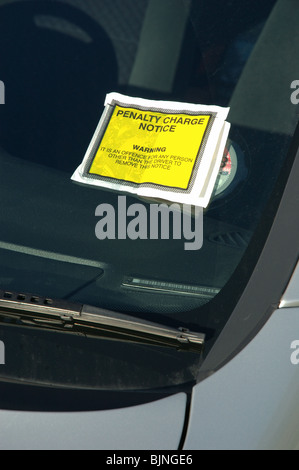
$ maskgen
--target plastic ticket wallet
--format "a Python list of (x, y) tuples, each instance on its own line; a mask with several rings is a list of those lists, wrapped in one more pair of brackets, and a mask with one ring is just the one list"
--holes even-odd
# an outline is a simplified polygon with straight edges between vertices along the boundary
[(111, 93), (106, 96), (104, 111), (81, 165), (76, 170), (72, 176), (72, 181), (117, 191), (129, 193), (144, 197), (204, 207), (208, 205), (219, 170), (230, 126), (225, 120), (230, 108), (168, 101), (157, 101), (131, 97), (115, 93)]

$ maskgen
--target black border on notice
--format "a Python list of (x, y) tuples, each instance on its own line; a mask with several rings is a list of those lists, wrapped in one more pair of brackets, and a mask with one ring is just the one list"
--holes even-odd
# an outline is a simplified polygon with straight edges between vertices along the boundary
[[(83, 170), (83, 176), (89, 178), (101, 181), (109, 182), (113, 182), (117, 181), (118, 184), (135, 188), (141, 187), (154, 188), (158, 188), (161, 190), (167, 191), (171, 189), (179, 193), (191, 193), (195, 179), (195, 170), (199, 167), (204, 150), (215, 119), (217, 114), (216, 112), (199, 112), (187, 110), (179, 110), (177, 113), (170, 110), (153, 107), (147, 107), (136, 105), (133, 106), (126, 103), (124, 104), (114, 99), (107, 109), (107, 113), (101, 126), (96, 132), (99, 132), (96, 136), (94, 144), (91, 149)], [(108, 125), (115, 109), (116, 105), (125, 108), (131, 108), (135, 110), (158, 112), (162, 114), (184, 114), (194, 116), (204, 115), (205, 116), (211, 116), (205, 130), (200, 144), (198, 150), (187, 186), (187, 188), (183, 188), (174, 186), (168, 186), (156, 183), (150, 182), (137, 183), (127, 180), (103, 176), (89, 172), (98, 149), (106, 132)]]

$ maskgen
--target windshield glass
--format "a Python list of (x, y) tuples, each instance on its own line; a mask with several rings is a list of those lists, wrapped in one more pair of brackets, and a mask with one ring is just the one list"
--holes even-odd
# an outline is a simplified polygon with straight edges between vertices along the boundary
[[(297, 55), (299, 8), (294, 2), (275, 0), (209, 0), (98, 0), (10, 1), (0, 0), (0, 93), (0, 160), (1, 164), (0, 287), (5, 292), (30, 293), (48, 298), (63, 299), (126, 313), (171, 326), (180, 326), (205, 333), (207, 342), (219, 333), (220, 321), (211, 305), (220, 297), (240, 264), (282, 170), (297, 122), (298, 108), (291, 101), (291, 83), (299, 74), (298, 65), (291, 59)], [(125, 206), (118, 205), (120, 193), (76, 184), (70, 178), (82, 160), (103, 111), (105, 96), (111, 91), (137, 97), (231, 107), (228, 117), (231, 127), (219, 174), (210, 203), (203, 211), (203, 242), (198, 244), (196, 227), (190, 228), (189, 238), (192, 248), (186, 249), (186, 238), (173, 238), (172, 215), (169, 213), (169, 236), (150, 238), (124, 236), (99, 239), (96, 235), (96, 208), (103, 203), (114, 209), (116, 225), (121, 213), (125, 217), (127, 226), (135, 218), (127, 209), (137, 202), (144, 206), (149, 228), (151, 200), (126, 195)], [(122, 357), (126, 367), (122, 368), (128, 384), (136, 388), (138, 374), (150, 369), (140, 387), (164, 386), (194, 380), (200, 359), (196, 355), (188, 354), (174, 366), (168, 352), (161, 355), (159, 371), (153, 369), (151, 347), (144, 347), (144, 362), (137, 365), (135, 379), (129, 371), (136, 349), (122, 351), (123, 345), (115, 342), (79, 339), (72, 336), (1, 326), (0, 335), (6, 346), (17, 342), (22, 351), (31, 351), (36, 363), (34, 372), (27, 359), (20, 363), (15, 349), (11, 365), (0, 368), (1, 375), (33, 381), (91, 386), (124, 387), (124, 382), (115, 378), (121, 366), (114, 356)], [(239, 277), (229, 284), (226, 318), (249, 274), (243, 267), (244, 283)], [(102, 369), (104, 356), (107, 364), (115, 360), (108, 379), (83, 372), (86, 356), (96, 370)], [(38, 363), (42, 355), (61, 365), (55, 371)]]

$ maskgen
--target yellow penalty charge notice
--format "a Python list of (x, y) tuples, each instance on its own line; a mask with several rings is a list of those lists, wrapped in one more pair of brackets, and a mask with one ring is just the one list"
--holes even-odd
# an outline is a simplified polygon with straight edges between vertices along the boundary
[(117, 191), (126, 192), (145, 197), (154, 198), (206, 207), (210, 199), (220, 166), (230, 125), (225, 121), (229, 108), (165, 101), (156, 101), (130, 97), (116, 93), (111, 93), (106, 96), (104, 112), (82, 163), (73, 174), (72, 179), (78, 182)]

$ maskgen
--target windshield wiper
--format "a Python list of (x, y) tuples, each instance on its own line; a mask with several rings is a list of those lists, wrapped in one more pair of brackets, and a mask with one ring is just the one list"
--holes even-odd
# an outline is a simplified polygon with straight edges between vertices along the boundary
[(22, 294), (0, 290), (0, 322), (2, 323), (44, 328), (70, 332), (90, 336), (103, 337), (127, 341), (132, 341), (147, 344), (172, 347), (181, 350), (199, 353), (203, 350), (205, 335), (197, 332), (191, 332), (185, 328), (172, 328), (124, 314), (96, 307), (60, 300), (54, 300), (49, 298), (27, 294)]

